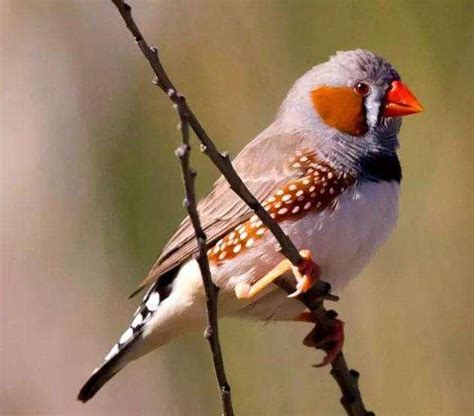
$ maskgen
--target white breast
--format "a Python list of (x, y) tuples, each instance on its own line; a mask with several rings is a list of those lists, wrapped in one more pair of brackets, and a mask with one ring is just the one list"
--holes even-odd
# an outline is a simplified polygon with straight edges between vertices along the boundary
[(291, 236), (299, 247), (309, 247), (317, 264), (321, 267), (323, 279), (328, 281), (336, 288), (343, 286), (349, 280), (357, 275), (367, 263), (376, 250), (386, 239), (395, 226), (398, 217), (399, 183), (394, 182), (363, 182), (356, 185), (339, 198), (337, 208), (331, 213), (314, 214), (304, 217), (299, 223), (291, 225), (288, 230)]

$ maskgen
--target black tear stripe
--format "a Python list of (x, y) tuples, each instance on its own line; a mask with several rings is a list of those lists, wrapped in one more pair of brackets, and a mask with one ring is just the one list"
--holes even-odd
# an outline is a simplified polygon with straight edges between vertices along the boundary
[(374, 182), (387, 181), (397, 181), (399, 184), (402, 178), (402, 174), (400, 162), (396, 154), (379, 154), (375, 155), (373, 154), (363, 157), (360, 163), (361, 167), (361, 179)]

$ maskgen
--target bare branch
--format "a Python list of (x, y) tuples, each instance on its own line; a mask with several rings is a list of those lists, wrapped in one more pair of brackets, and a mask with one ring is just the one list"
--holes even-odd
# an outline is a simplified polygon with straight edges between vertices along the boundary
[[(112, 0), (145, 57), (149, 62), (156, 76), (154, 83), (163, 90), (177, 107), (180, 116), (183, 139), (183, 145), (177, 150), (181, 161), (186, 191), (186, 205), (198, 239), (199, 251), (197, 257), (201, 270), (206, 290), (209, 324), (206, 334), (209, 338), (213, 354), (215, 368), (222, 394), (224, 412), (226, 412), (225, 399), (230, 400), (230, 390), (226, 381), (217, 331), (217, 312), (216, 307), (217, 289), (212, 282), (207, 259), (205, 235), (200, 224), (195, 199), (193, 182), (195, 175), (189, 167), (189, 128), (190, 126), (202, 144), (202, 149), (227, 180), (231, 188), (255, 213), (277, 239), (281, 252), (297, 267), (303, 260), (294, 244), (248, 189), (236, 172), (231, 163), (228, 154), (218, 150), (193, 113), (183, 96), (179, 94), (163, 67), (159, 58), (157, 49), (148, 45), (133, 19), (130, 6), (122, 0)], [(297, 298), (306, 305), (313, 315), (317, 324), (312, 333), (316, 347), (329, 352), (330, 346), (318, 344), (318, 340), (333, 333), (337, 314), (333, 311), (327, 311), (323, 305), (323, 300), (339, 300), (336, 296), (330, 294), (330, 284), (320, 281), (308, 292)], [(331, 364), (332, 368), (331, 374), (337, 382), (342, 392), (341, 403), (349, 416), (369, 416), (375, 414), (365, 410), (358, 384), (359, 373), (349, 369), (341, 351)], [(295, 291), (293, 287), (280, 279), (275, 283), (289, 294)]]
[(219, 340), (217, 303), (219, 289), (213, 284), (211, 274), (207, 253), (207, 249), (206, 236), (201, 224), (197, 208), (194, 183), (197, 172), (190, 165), (190, 153), (189, 126), (186, 113), (184, 109), (185, 98), (179, 95), (177, 109), (180, 120), (180, 127), (182, 135), (182, 145), (175, 151), (176, 155), (180, 161), (185, 191), (184, 205), (187, 210), (195, 231), (198, 247), (198, 252), (195, 257), (199, 265), (206, 295), (208, 326), (205, 331), (205, 335), (210, 345), (216, 376), (221, 394), (223, 413), (226, 416), (234, 416), (231, 398), (231, 391), (225, 374), (224, 365), (221, 348)]

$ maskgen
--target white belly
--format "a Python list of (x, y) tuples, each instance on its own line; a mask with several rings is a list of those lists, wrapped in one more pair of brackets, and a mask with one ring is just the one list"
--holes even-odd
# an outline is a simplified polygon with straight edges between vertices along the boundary
[[(299, 249), (310, 249), (314, 260), (321, 268), (323, 280), (328, 281), (336, 291), (358, 274), (367, 263), (376, 250), (386, 239), (396, 223), (398, 212), (399, 184), (395, 182), (366, 182), (352, 187), (339, 197), (337, 206), (332, 212), (311, 213), (296, 221), (287, 221), (280, 224)], [(275, 250), (275, 240), (273, 236), (267, 235), (249, 250), (232, 259), (212, 268), (213, 279), (220, 288), (219, 299), (221, 315), (246, 317), (256, 319), (275, 319), (280, 320), (291, 319), (298, 315), (305, 307), (298, 301), (288, 299), (285, 293), (274, 285), (270, 285), (255, 298), (248, 300), (237, 300), (234, 291), (235, 285), (240, 282), (251, 282), (261, 277), (282, 260), (283, 256)], [(204, 322), (204, 300), (201, 277), (195, 260), (190, 260), (180, 271), (174, 283), (172, 295), (163, 304), (172, 302), (172, 298), (182, 305), (184, 299), (190, 299), (189, 308), (185, 307), (191, 318), (199, 318)]]
[[(308, 214), (298, 221), (285, 221), (281, 225), (299, 249), (310, 248), (314, 261), (321, 267), (322, 278), (338, 289), (358, 274), (367, 263), (376, 250), (386, 239), (396, 223), (398, 212), (399, 184), (395, 182), (381, 182), (379, 183), (362, 183), (348, 190), (339, 198), (337, 207), (332, 212)], [(255, 298), (248, 300), (237, 300), (233, 289), (237, 283), (243, 281), (250, 282), (262, 276), (282, 260), (282, 256), (274, 250), (275, 239), (269, 234), (250, 249), (233, 259), (212, 267), (213, 279), (220, 288), (219, 297), (220, 316), (235, 316), (263, 320), (288, 320), (293, 319), (304, 310), (304, 305), (299, 301), (287, 298), (287, 294), (274, 285), (270, 285)], [(199, 268), (195, 260), (191, 260), (182, 266), (173, 284), (173, 289), (169, 297), (164, 300), (144, 332), (144, 343), (138, 355), (165, 343), (186, 330), (203, 328), (206, 320), (205, 300)]]
[[(321, 267), (322, 279), (331, 283), (332, 287), (337, 290), (358, 274), (368, 262), (378, 247), (386, 240), (396, 223), (398, 215), (399, 186), (397, 182), (366, 182), (353, 187), (340, 197), (336, 209), (331, 212), (309, 214), (296, 222), (290, 221), (281, 224), (285, 230), (299, 249), (310, 248), (314, 261)], [(274, 244), (270, 239), (259, 247), (253, 255), (241, 259), (240, 263), (230, 263), (222, 270), (216, 271), (221, 284), (226, 280), (227, 293), (222, 293), (224, 312), (233, 315), (237, 315), (260, 319), (290, 319), (298, 314), (302, 309), (301, 303), (287, 299), (284, 293), (272, 285), (256, 302), (236, 301), (232, 289), (237, 282), (261, 276), (271, 267), (283, 258), (275, 252), (273, 248), (267, 247)], [(233, 277), (227, 277), (232, 268)]]
[[(333, 213), (314, 215), (302, 219), (300, 230), (309, 230), (306, 243), (313, 254), (314, 261), (321, 267), (322, 278), (330, 283), (335, 288), (339, 288), (357, 275), (368, 262), (376, 250), (387, 238), (395, 226), (398, 216), (399, 186), (397, 182), (366, 182), (358, 185), (340, 198), (338, 207)], [(297, 229), (290, 233), (296, 241)], [(303, 247), (305, 241), (299, 241), (299, 247)]]

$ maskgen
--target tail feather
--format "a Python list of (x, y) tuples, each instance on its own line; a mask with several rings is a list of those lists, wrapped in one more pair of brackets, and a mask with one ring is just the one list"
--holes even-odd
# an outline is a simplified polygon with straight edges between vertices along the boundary
[(77, 397), (79, 401), (85, 402), (92, 398), (102, 387), (108, 381), (123, 368), (127, 364), (142, 355), (147, 351), (143, 348), (138, 348), (139, 341), (143, 340), (143, 331), (145, 327), (159, 307), (160, 301), (160, 288), (155, 283), (146, 294), (141, 304), (137, 310), (130, 325), (110, 351), (105, 358), (105, 362), (95, 370), (81, 389)]
[(77, 397), (78, 400), (84, 403), (91, 399), (104, 385), (106, 383), (126, 365), (117, 355), (115, 358), (105, 362), (104, 364), (95, 370), (81, 389)]

